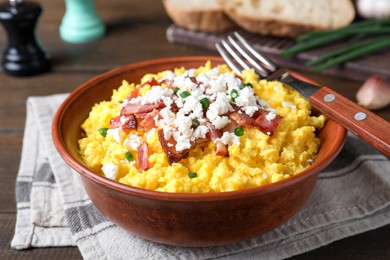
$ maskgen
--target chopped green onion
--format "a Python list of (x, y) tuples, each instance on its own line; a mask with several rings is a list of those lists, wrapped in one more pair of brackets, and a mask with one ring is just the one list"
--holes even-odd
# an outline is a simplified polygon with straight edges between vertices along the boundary
[(175, 87), (174, 90), (174, 94), (178, 94), (176, 93), (181, 89), (179, 87)]
[(188, 175), (189, 178), (196, 178), (197, 177), (197, 173), (195, 172), (189, 172)]
[(190, 94), (188, 91), (184, 91), (180, 93), (180, 97), (184, 99), (185, 98), (191, 95)]
[(134, 160), (132, 153), (129, 151), (128, 150), (125, 154), (125, 156), (126, 160), (130, 162)]
[(244, 129), (242, 127), (238, 127), (234, 129), (234, 134), (237, 136), (242, 136), (244, 133)]
[(108, 128), (101, 128), (100, 127), (99, 132), (103, 137), (106, 137), (108, 130)]
[(196, 128), (200, 125), (200, 124), (199, 120), (195, 119), (193, 119), (192, 122), (192, 126), (191, 127), (195, 129)]
[(232, 89), (230, 93), (231, 98), (232, 102), (235, 102), (235, 100), (238, 96), (238, 91), (236, 89)]
[(203, 109), (205, 110), (208, 109), (209, 105), (210, 105), (209, 102), (208, 98), (206, 96), (204, 99), (203, 97), (200, 101), (201, 104)]
[(246, 88), (244, 87), (249, 87), (253, 88), (253, 85), (250, 83), (241, 83), (239, 87), (241, 89)]

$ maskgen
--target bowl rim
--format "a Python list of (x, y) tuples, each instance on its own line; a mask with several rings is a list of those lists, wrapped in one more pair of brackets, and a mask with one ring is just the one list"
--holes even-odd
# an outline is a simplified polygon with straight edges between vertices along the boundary
[[(179, 67), (181, 62), (205, 62), (209, 60), (212, 62), (223, 63), (223, 58), (216, 56), (182, 56), (180, 57), (172, 57), (153, 59), (131, 63), (108, 71), (98, 75), (88, 80), (84, 83), (80, 85), (69, 94), (58, 108), (55, 114), (52, 125), (52, 140), (58, 152), (65, 162), (79, 174), (88, 179), (98, 184), (109, 188), (118, 192), (144, 198), (151, 198), (162, 201), (178, 201), (199, 202), (224, 200), (245, 198), (249, 196), (257, 196), (261, 194), (280, 189), (294, 184), (308, 177), (319, 173), (334, 160), (342, 148), (346, 139), (347, 133), (345, 128), (333, 120), (327, 119), (326, 124), (330, 123), (334, 124), (334, 133), (338, 132), (333, 141), (333, 148), (332, 153), (328, 153), (320, 159), (316, 160), (313, 164), (303, 171), (286, 179), (280, 181), (251, 188), (234, 191), (206, 193), (191, 193), (177, 192), (179, 193), (164, 192), (129, 186), (107, 178), (96, 173), (82, 164), (76, 159), (72, 157), (63, 139), (61, 132), (62, 119), (67, 108), (79, 97), (86, 91), (91, 88), (99, 82), (105, 79), (127, 71), (155, 65), (170, 63), (175, 64)], [(293, 73), (303, 79), (307, 79), (298, 73)], [(113, 86), (114, 89), (120, 86)]]

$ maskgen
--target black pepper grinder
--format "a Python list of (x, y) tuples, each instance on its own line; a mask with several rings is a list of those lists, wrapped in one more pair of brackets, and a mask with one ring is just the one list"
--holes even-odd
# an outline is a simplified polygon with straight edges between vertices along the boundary
[(39, 74), (48, 71), (50, 67), (48, 56), (37, 41), (35, 35), (35, 26), (39, 17), (42, 12), (42, 8), (38, 3), (30, 1), (14, 0), (10, 0), (9, 3), (0, 4), (0, 21), (3, 25), (7, 34), (8, 40), (2, 61), (2, 65), (4, 72), (13, 76), (29, 76)]

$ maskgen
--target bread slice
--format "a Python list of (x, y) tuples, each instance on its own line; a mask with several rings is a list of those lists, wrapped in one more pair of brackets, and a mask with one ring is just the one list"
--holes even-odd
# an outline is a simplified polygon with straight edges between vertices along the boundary
[(232, 28), (236, 26), (234, 22), (222, 11), (220, 4), (218, 0), (162, 0), (166, 11), (175, 24), (184, 28), (192, 30), (197, 30), (207, 32), (214, 32), (223, 31)]
[(251, 32), (259, 33), (265, 35), (287, 36), (294, 37), (304, 33), (310, 30), (323, 30), (332, 29), (345, 26), (352, 22), (355, 16), (355, 10), (351, 0), (316, 0), (312, 1), (306, 0), (220, 0), (223, 10), (241, 27)]

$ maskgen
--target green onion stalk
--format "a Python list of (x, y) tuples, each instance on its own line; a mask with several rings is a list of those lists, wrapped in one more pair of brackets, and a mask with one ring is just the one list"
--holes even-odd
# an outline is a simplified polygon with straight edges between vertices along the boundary
[(345, 27), (337, 29), (325, 31), (314, 31), (298, 37), (296, 39), (297, 44), (281, 52), (281, 56), (286, 57), (296, 55), (302, 52), (322, 46), (331, 43), (348, 40), (349, 44), (346, 46), (326, 53), (309, 61), (304, 65), (309, 66), (318, 65), (315, 69), (316, 72), (321, 72), (326, 69), (345, 62), (349, 60), (357, 58), (370, 53), (379, 51), (384, 49), (390, 47), (390, 19), (384, 19), (382, 20), (372, 20), (357, 22)]

